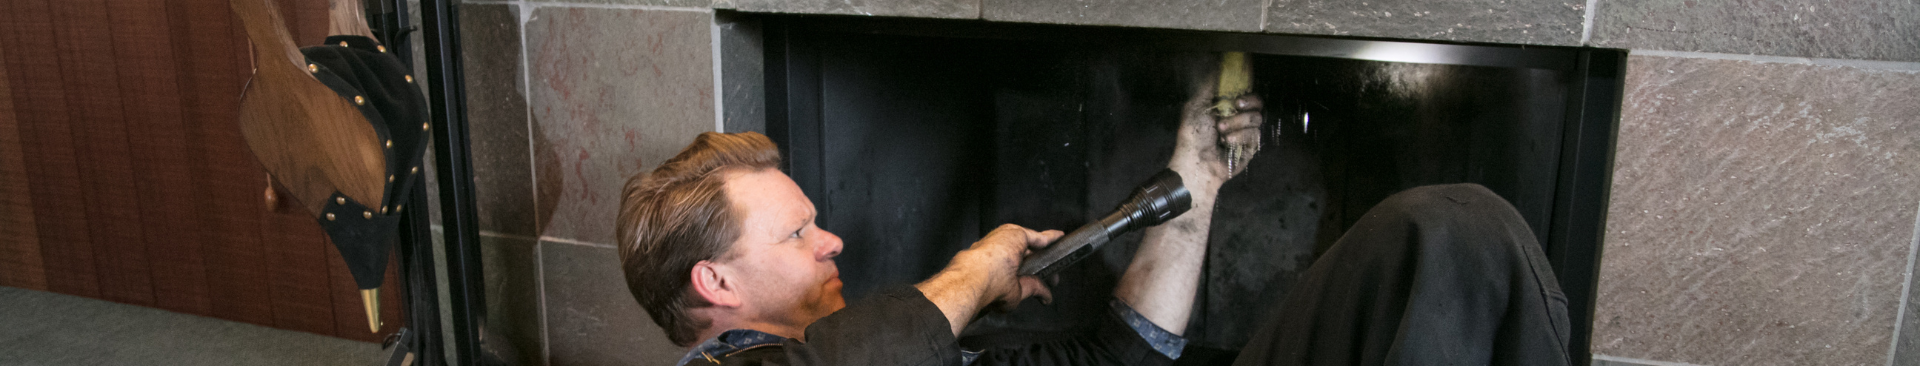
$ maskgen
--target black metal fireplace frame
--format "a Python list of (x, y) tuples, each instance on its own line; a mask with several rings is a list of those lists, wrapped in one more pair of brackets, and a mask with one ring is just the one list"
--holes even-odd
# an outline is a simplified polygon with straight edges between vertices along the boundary
[[(407, 284), (403, 296), (409, 336), (401, 339), (414, 365), (479, 364), (483, 345), (480, 335), (485, 316), (484, 288), (466, 112), (457, 5), (448, 0), (420, 0), (418, 9), (410, 9), (406, 0), (382, 0), (374, 3), (369, 20), (377, 35), (420, 75), (427, 88), (437, 184), (442, 231), (439, 235), (447, 258), (436, 258), (429, 209), (404, 212), (397, 248), (402, 280)], [(421, 29), (425, 65), (412, 65), (409, 35)], [(408, 206), (429, 207), (425, 185), (417, 185)], [(446, 266), (447, 308), (441, 308), (439, 262)], [(417, 27), (409, 23), (408, 10), (419, 11), (421, 24)], [(441, 324), (442, 312), (449, 312), (450, 324)]]
[(822, 42), (821, 34), (858, 34), (1025, 41), (1071, 42), (1121, 48), (1215, 52), (1227, 51), (1379, 61), (1555, 70), (1575, 76), (1569, 89), (1551, 217), (1543, 247), (1568, 298), (1568, 308), (1572, 323), (1570, 346), (1575, 364), (1589, 364), (1592, 321), (1621, 99), (1626, 51), (1613, 49), (1426, 42), (1361, 38), (1002, 23), (979, 21), (800, 15), (766, 15), (757, 17), (762, 21), (767, 135), (779, 143), (795, 181), (807, 192), (822, 192), (824, 182), (822, 101), (819, 94), (822, 67), (815, 42)]

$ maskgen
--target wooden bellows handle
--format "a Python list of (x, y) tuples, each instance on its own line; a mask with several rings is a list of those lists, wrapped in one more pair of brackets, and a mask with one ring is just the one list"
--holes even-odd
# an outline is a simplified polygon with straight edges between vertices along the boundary
[(344, 99), (309, 74), (318, 67), (310, 65), (294, 44), (271, 0), (231, 0), (230, 5), (253, 45), (254, 75), (243, 93), (239, 121), (244, 138), (264, 168), (310, 213), (319, 217), (327, 199), (336, 190), (357, 201), (373, 205), (382, 204), (387, 176), (382, 142), (369, 122), (360, 114), (353, 100)]
[(362, 36), (371, 39), (375, 38), (367, 24), (363, 5), (360, 0), (330, 0), (329, 35), (349, 35)]

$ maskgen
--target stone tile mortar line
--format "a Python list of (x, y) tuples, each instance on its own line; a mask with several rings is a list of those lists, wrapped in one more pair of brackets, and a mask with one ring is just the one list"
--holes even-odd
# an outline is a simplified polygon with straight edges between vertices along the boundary
[(1771, 63), (1801, 64), (1806, 65), (1849, 67), (1861, 69), (1895, 71), (1899, 72), (1920, 73), (1920, 62), (1877, 61), (1867, 60), (1836, 59), (1754, 55), (1678, 51), (1651, 50), (1631, 50), (1630, 55), (1725, 60)]
[(1894, 325), (1894, 329), (1887, 356), (1887, 365), (1892, 366), (1896, 363), (1895, 357), (1899, 348), (1904, 322), (1910, 303), (1913, 277), (1916, 259), (1920, 257), (1920, 207), (1916, 207), (1915, 229), (1910, 240), (1909, 253), (1909, 260), (1906, 270), (1903, 274), (1902, 291)]
[(1268, 24), (1269, 14), (1272, 9), (1275, 0), (1266, 0), (1260, 10), (1260, 14), (1258, 28), (1256, 28), (1256, 32), (1266, 32), (1265, 28)]
[(1590, 45), (1591, 38), (1593, 31), (1594, 20), (1597, 12), (1596, 7), (1599, 0), (1586, 0), (1586, 5), (1585, 12), (1583, 16), (1583, 27), (1580, 45)]
[(538, 240), (558, 243), (576, 245), (608, 249), (613, 249), (618, 250), (617, 245), (590, 242), (572, 239), (563, 238), (548, 236), (541, 236)]
[[(517, 31), (520, 37), (520, 66), (522, 98), (528, 101), (524, 120), (527, 127), (527, 134), (530, 193), (535, 208), (540, 207), (540, 203), (537, 155), (537, 148), (534, 138), (533, 99), (531, 93), (531, 76), (528, 47), (528, 24), (532, 21), (534, 7), (523, 0), (512, 1), (518, 11), (517, 17), (519, 22)], [(548, 328), (545, 271), (543, 260), (544, 247), (536, 236), (533, 243), (535, 281), (537, 297), (536, 314), (537, 327), (540, 333), (539, 358), (540, 365), (551, 365), (551, 339)], [(535, 228), (542, 227), (537, 214)]]
[[(520, 38), (520, 46), (519, 55), (520, 59), (519, 72), (522, 78), (521, 93), (526, 106), (524, 110), (528, 152), (527, 158), (529, 163), (529, 189), (528, 194), (536, 211), (540, 204), (539, 187), (540, 183), (538, 171), (537, 147), (534, 120), (532, 113), (534, 100), (531, 94), (531, 82), (528, 51), (527, 26), (531, 20), (532, 8), (523, 1), (514, 1), (515, 7), (518, 11), (517, 18), (519, 22), (517, 31)], [(536, 230), (544, 225), (536, 213), (533, 225)], [(545, 332), (543, 324), (542, 334), (542, 351), (544, 356), (546, 351)], [(544, 323), (544, 318), (540, 320)]]
[(710, 7), (680, 7), (649, 5), (614, 4), (575, 3), (567, 2), (526, 2), (528, 6), (535, 9), (540, 8), (582, 8), (660, 11), (694, 12), (712, 14), (714, 10)]
[[(523, 1), (515, 1), (519, 23), (518, 28), (520, 39), (520, 73), (522, 77), (522, 98), (528, 101), (525, 116), (529, 168), (529, 195), (532, 199), (535, 208), (541, 207), (539, 191), (540, 187), (538, 158), (534, 119), (532, 114), (534, 109), (531, 91), (531, 81), (528, 45), (528, 26), (532, 20), (534, 7)], [(545, 271), (542, 254), (544, 247), (536, 237), (534, 241), (534, 258), (536, 291), (538, 295), (536, 312), (540, 341), (538, 357), (541, 365), (551, 365), (551, 339), (548, 328), (546, 294)], [(537, 214), (534, 228), (543, 227)]]
[(1644, 366), (1707, 366), (1705, 365), (1686, 363), (1637, 359), (1624, 357), (1610, 356), (1594, 354), (1592, 358), (1596, 361), (1605, 361), (1611, 363), (1617, 363), (1629, 365)]
[(540, 239), (538, 237), (515, 234), (487, 230), (483, 230), (478, 234), (483, 237), (488, 237), (530, 241), (536, 241)]
[(710, 63), (712, 67), (712, 80), (714, 120), (714, 132), (727, 132), (724, 126), (724, 92), (723, 75), (720, 28), (717, 17), (709, 14), (710, 24), (710, 48), (711, 54)]
[(552, 365), (551, 339), (549, 328), (547, 298), (544, 259), (544, 243), (540, 241), (535, 241), (534, 248), (534, 261), (536, 277), (536, 290), (539, 294), (538, 299), (538, 317), (541, 341), (541, 365)]

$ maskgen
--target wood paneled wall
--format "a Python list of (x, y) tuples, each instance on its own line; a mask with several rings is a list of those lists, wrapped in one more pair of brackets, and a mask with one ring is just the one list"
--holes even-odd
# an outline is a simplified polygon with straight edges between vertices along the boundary
[[(390, 266), (383, 304), (383, 333), (369, 334), (357, 289), (338, 254), (313, 219), (293, 204), (273, 213), (262, 201), (267, 177), (242, 140), (236, 119), (240, 94), (252, 71), (248, 44), (226, 0), (0, 0), (0, 156), (0, 285), (50, 291), (358, 340), (377, 341), (403, 323), (395, 266)], [(319, 44), (325, 37), (328, 0), (276, 0), (298, 45)]]

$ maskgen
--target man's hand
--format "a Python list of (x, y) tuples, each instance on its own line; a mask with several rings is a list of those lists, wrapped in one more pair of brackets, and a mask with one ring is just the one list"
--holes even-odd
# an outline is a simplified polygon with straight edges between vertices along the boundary
[(1224, 160), (1228, 161), (1229, 177), (1245, 172), (1247, 164), (1261, 148), (1261, 127), (1263, 123), (1263, 102), (1257, 95), (1247, 94), (1233, 100), (1237, 113), (1218, 119), (1216, 125), (1220, 138), (1220, 145), (1227, 147), (1227, 155)]
[(1009, 310), (1028, 297), (1040, 296), (1044, 301), (1051, 301), (1051, 294), (1038, 278), (1027, 276), (1017, 276), (1017, 271), (1023, 257), (1035, 249), (1042, 248), (1065, 235), (1057, 230), (1038, 232), (1008, 223), (994, 230), (965, 250), (959, 252), (946, 268), (926, 281), (915, 286), (942, 311), (949, 321), (954, 334), (958, 335), (982, 308), (995, 304)]
[(955, 261), (968, 260), (994, 263), (989, 283), (993, 285), (987, 292), (989, 304), (1001, 306), (996, 310), (1009, 311), (1027, 298), (1038, 296), (1045, 302), (1051, 302), (1051, 292), (1039, 278), (1031, 276), (1016, 276), (1018, 269), (1023, 259), (1035, 250), (1043, 248), (1062, 237), (1064, 233), (1058, 230), (1036, 232), (1014, 224), (1006, 224), (997, 228), (968, 249), (956, 255)]
[[(1177, 135), (1175, 152), (1168, 164), (1169, 168), (1179, 173), (1193, 196), (1195, 208), (1210, 208), (1220, 186), (1229, 178), (1245, 170), (1247, 163), (1260, 148), (1260, 127), (1263, 121), (1261, 98), (1250, 94), (1234, 100), (1236, 114), (1223, 118), (1214, 115), (1212, 107), (1216, 88), (1213, 81), (1199, 84), (1183, 108), (1182, 122)], [(1237, 149), (1238, 156), (1229, 153)]]

